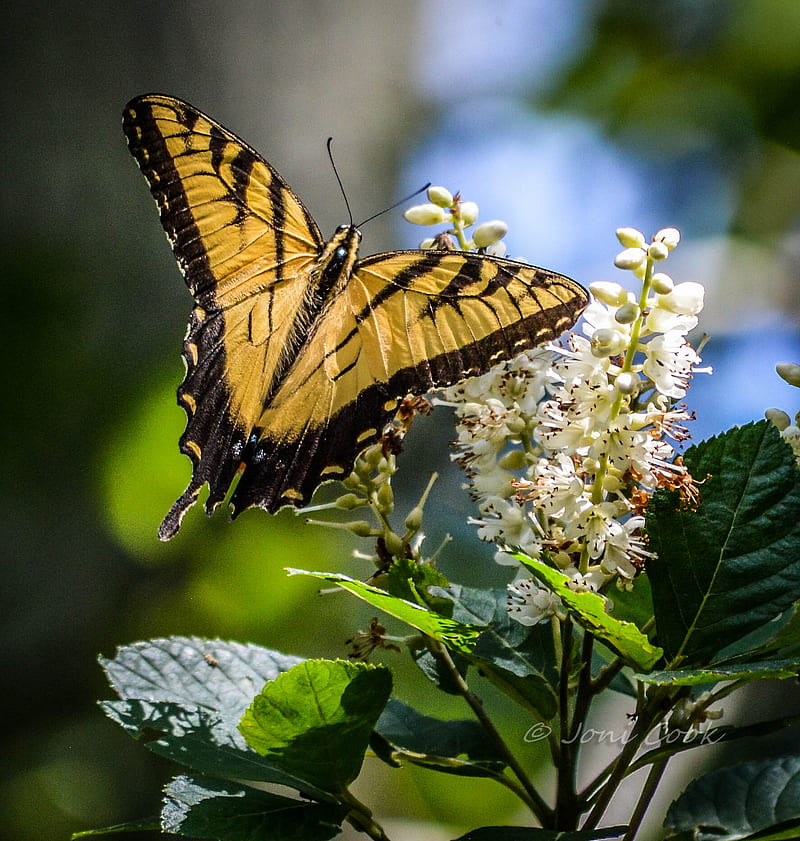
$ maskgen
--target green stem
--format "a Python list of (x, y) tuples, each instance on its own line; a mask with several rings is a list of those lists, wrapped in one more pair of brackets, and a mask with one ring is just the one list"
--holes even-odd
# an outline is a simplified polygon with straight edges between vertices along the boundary
[(375, 841), (391, 841), (380, 824), (373, 819), (371, 810), (347, 789), (339, 793), (339, 800), (351, 808), (346, 820), (357, 830), (365, 833)]
[(631, 817), (627, 831), (623, 837), (622, 841), (633, 841), (665, 770), (669, 758), (665, 758), (652, 766), (641, 792), (633, 813)]
[(437, 641), (430, 639), (429, 648), (434, 655), (447, 669), (459, 693), (470, 707), (504, 761), (517, 777), (524, 791), (523, 800), (539, 821), (543, 828), (551, 828), (553, 812), (538, 792), (522, 766), (510, 750), (494, 724), (486, 713), (482, 702), (471, 690), (454, 663), (447, 648)]

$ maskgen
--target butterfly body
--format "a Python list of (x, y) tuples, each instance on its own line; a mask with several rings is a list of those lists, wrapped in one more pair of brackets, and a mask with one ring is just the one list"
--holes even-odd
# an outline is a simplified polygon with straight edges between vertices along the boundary
[(321, 482), (347, 476), (359, 451), (379, 439), (402, 397), (458, 381), (469, 373), (482, 373), (498, 361), (552, 338), (572, 325), (587, 302), (585, 290), (568, 278), (515, 261), (456, 251), (394, 251), (359, 259), (360, 231), (343, 225), (325, 242), (308, 210), (273, 168), (247, 144), (187, 103), (160, 94), (134, 98), (125, 109), (123, 125), (130, 149), (147, 180), (160, 211), (161, 221), (195, 302), (184, 343), (186, 374), (177, 396), (188, 417), (180, 445), (193, 464), (192, 481), (162, 522), (160, 538), (170, 539), (206, 482), (211, 490), (206, 505), (209, 514), (224, 498), (237, 474), (240, 478), (231, 499), (235, 515), (254, 504), (272, 512), (284, 505), (303, 505)]

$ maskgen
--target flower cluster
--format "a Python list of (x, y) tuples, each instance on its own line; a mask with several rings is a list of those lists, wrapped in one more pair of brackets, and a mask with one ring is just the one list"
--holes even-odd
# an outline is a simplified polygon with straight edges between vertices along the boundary
[[(701, 358), (686, 340), (703, 305), (703, 287), (696, 283), (673, 284), (668, 275), (653, 270), (679, 242), (678, 230), (670, 228), (658, 232), (648, 244), (640, 232), (626, 228), (616, 232), (624, 248), (614, 262), (620, 268), (632, 271), (642, 284), (637, 296), (616, 283), (602, 282), (591, 285), (592, 301), (584, 313), (583, 335), (571, 334), (565, 345), (534, 349), (482, 375), (445, 390), (441, 402), (454, 407), (458, 420), (457, 459), (465, 470), (481, 516), (472, 519), (481, 538), (498, 544), (497, 562), (519, 565), (519, 573), (527, 579), (525, 565), (509, 553), (515, 552), (548, 562), (568, 574), (574, 589), (598, 591), (614, 579), (623, 587), (635, 577), (651, 555), (642, 532), (644, 510), (653, 491), (659, 486), (692, 487), (671, 443), (687, 439), (688, 412), (676, 402), (683, 398)], [(528, 580), (518, 580), (509, 587), (508, 611), (521, 622), (530, 625), (561, 613), (560, 601), (552, 593)]]
[(475, 225), (479, 211), (478, 205), (474, 202), (462, 200), (460, 193), (453, 194), (442, 186), (431, 186), (427, 192), (428, 202), (410, 208), (404, 212), (404, 218), (414, 224), (429, 226), (443, 224), (448, 224), (450, 228), (447, 232), (422, 240), (419, 247), (426, 250), (434, 248), (450, 250), (456, 248), (465, 251), (476, 250), (495, 256), (503, 257), (506, 253), (506, 247), (502, 239), (508, 231), (508, 225), (499, 219), (483, 223), (474, 228), (469, 238), (465, 230)]
[[(772, 407), (766, 411), (765, 415), (779, 431), (783, 439), (791, 446), (799, 467), (800, 465), (800, 412), (796, 413), (793, 423), (787, 412)], [(800, 365), (793, 363), (779, 363), (776, 367), (777, 374), (788, 383), (796, 387), (800, 387)]]

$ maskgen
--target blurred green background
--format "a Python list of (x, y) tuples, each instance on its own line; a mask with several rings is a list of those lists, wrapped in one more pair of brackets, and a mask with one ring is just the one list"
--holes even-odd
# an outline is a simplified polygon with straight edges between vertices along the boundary
[[(371, 570), (350, 555), (357, 543), (290, 516), (248, 512), (233, 525), (192, 509), (179, 536), (166, 546), (155, 539), (158, 522), (189, 479), (189, 463), (176, 449), (184, 418), (173, 397), (182, 373), (179, 353), (190, 302), (143, 181), (125, 146), (120, 127), (122, 106), (134, 95), (155, 90), (185, 98), (236, 132), (270, 159), (307, 203), (326, 234), (347, 217), (324, 150), (329, 134), (355, 215), (362, 218), (430, 179), (479, 202), (485, 218), (508, 218), (510, 252), (589, 282), (613, 278), (614, 228), (678, 226), (685, 240), (669, 267), (676, 280), (700, 280), (709, 288), (703, 326), (713, 339), (704, 353), (716, 375), (696, 382), (691, 404), (699, 413), (697, 438), (758, 416), (771, 404), (795, 413), (800, 401), (772, 372), (776, 361), (799, 360), (800, 150), (800, 5), (794, 0), (632, 2), (425, 0), (375, 1), (56, 3), (12, 1), (3, 15), (2, 133), (4, 274), (0, 329), (7, 356), (1, 478), (6, 547), (2, 610), (5, 700), (11, 715), (3, 729), (0, 832), (10, 839), (63, 840), (72, 831), (155, 813), (168, 769), (103, 719), (94, 699), (108, 694), (94, 657), (136, 639), (179, 632), (248, 640), (298, 655), (340, 656), (346, 640), (372, 613), (342, 596), (317, 597), (313, 583), (283, 576), (283, 566), (339, 570), (365, 578)], [(449, 459), (450, 418), (441, 410), (413, 430), (398, 485), (401, 505), (409, 508), (433, 468), (443, 471), (425, 533), (432, 552), (448, 531), (456, 537), (443, 556), (444, 572), (469, 584), (506, 580), (465, 521), (471, 510)], [(503, 794), (483, 783), (462, 784), (421, 771), (392, 772), (369, 765), (381, 790), (377, 810), (386, 821), (439, 819), (443, 834), (415, 836), (446, 838), (480, 824), (525, 821)], [(393, 212), (366, 226), (363, 253), (410, 245), (422, 237)], [(413, 667), (395, 658), (401, 697), (446, 717), (468, 713), (424, 687)], [(520, 736), (528, 727), (509, 717), (505, 725)], [(629, 704), (619, 701), (608, 713), (623, 719)]]

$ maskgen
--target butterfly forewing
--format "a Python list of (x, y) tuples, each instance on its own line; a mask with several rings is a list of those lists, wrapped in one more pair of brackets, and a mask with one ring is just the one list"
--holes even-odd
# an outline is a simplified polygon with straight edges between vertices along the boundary
[(558, 335), (574, 323), (586, 303), (586, 291), (568, 278), (518, 262), (471, 253), (440, 251), (401, 251), (371, 256), (352, 266), (359, 237), (353, 229), (342, 229), (325, 245), (309, 212), (272, 167), (244, 142), (185, 102), (153, 94), (133, 100), (125, 110), (124, 127), (129, 145), (152, 189), (166, 231), (196, 302), (183, 350), (188, 369), (177, 396), (189, 416), (180, 447), (193, 461), (192, 481), (165, 518), (159, 533), (163, 540), (172, 537), (204, 484), (209, 483), (208, 513), (223, 499), (236, 473), (242, 473), (232, 499), (235, 513), (254, 505), (273, 511), (286, 504), (304, 505), (321, 482), (349, 474), (358, 451), (378, 439), (402, 397), (456, 381)]

